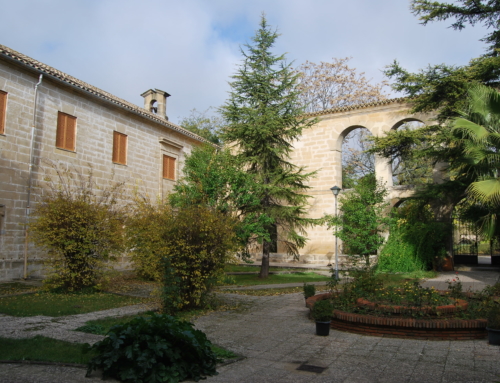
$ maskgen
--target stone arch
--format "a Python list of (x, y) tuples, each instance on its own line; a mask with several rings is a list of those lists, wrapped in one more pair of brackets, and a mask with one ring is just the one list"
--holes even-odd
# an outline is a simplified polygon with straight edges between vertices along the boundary
[(421, 118), (417, 118), (412, 116), (413, 117), (408, 117), (401, 120), (397, 122), (392, 126), (390, 130), (396, 130), (404, 124), (408, 122), (418, 122), (428, 126), (429, 122), (430, 121), (422, 121), (422, 119)]
[[(310, 181), (308, 195), (310, 195), (308, 216), (312, 218), (320, 218), (327, 214), (334, 214), (334, 197), (330, 189), (333, 185), (342, 186), (342, 144), (347, 134), (358, 128), (365, 128), (375, 136), (381, 136), (408, 121), (417, 121), (432, 125), (434, 116), (421, 113), (415, 114), (410, 112), (411, 106), (406, 99), (394, 99), (376, 103), (339, 108), (311, 114), (310, 118), (317, 118), (317, 123), (310, 128), (303, 131), (302, 136), (295, 144), (290, 160), (293, 164), (304, 167), (308, 170), (317, 172), (315, 177)], [(312, 261), (328, 261), (324, 255), (335, 250), (335, 238), (331, 230), (324, 226), (317, 226), (308, 230), (306, 235), (309, 239), (308, 243), (300, 252), (301, 256), (307, 257)], [(413, 189), (406, 187), (392, 185), (392, 170), (386, 158), (375, 156), (375, 172), (378, 179), (386, 183), (389, 190), (388, 202), (395, 206), (403, 199), (409, 197), (413, 194)]]

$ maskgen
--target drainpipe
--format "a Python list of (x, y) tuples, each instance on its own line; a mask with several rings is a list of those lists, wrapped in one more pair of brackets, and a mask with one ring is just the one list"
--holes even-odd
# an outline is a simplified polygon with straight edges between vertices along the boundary
[(25, 227), (25, 235), (24, 258), (24, 264), (23, 279), (27, 279), (28, 277), (28, 226), (30, 214), (31, 188), (32, 179), (33, 157), (34, 148), (35, 130), (36, 120), (37, 102), (37, 98), (38, 86), (42, 83), (43, 74), (40, 74), (38, 83), (35, 85), (34, 100), (33, 123), (32, 122), (31, 136), (30, 149), (29, 166), (28, 189), (26, 210)]

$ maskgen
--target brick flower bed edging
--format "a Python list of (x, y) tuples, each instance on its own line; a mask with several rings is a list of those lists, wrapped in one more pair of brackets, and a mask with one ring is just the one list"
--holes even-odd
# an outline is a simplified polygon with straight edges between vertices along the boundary
[[(394, 317), (379, 317), (371, 315), (359, 314), (344, 312), (340, 310), (333, 310), (332, 317), (331, 328), (338, 330), (372, 336), (421, 339), (426, 340), (462, 340), (485, 339), (487, 335), (486, 329), (487, 319), (472, 319), (468, 320), (458, 319), (421, 319)], [(307, 298), (306, 305), (310, 310), (318, 300), (326, 299), (330, 297), (331, 293), (324, 293)]]
[(435, 307), (428, 306), (418, 307), (410, 307), (399, 305), (389, 305), (379, 304), (370, 301), (364, 298), (358, 298), (356, 303), (359, 307), (363, 307), (374, 311), (376, 310), (388, 313), (395, 314), (403, 314), (410, 311), (419, 311), (428, 314), (435, 315), (438, 313), (444, 315), (452, 315), (460, 311), (465, 311), (468, 307), (468, 302), (464, 300), (460, 299), (454, 299), (455, 304), (444, 305)]

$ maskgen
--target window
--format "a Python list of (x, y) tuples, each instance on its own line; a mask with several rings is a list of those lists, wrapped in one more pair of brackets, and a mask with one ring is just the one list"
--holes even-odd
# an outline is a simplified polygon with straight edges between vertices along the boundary
[(163, 155), (163, 178), (173, 180), (175, 180), (175, 166), (176, 160), (174, 157), (166, 156), (168, 155)]
[(71, 151), (75, 151), (76, 137), (76, 117), (60, 112), (58, 112), (58, 117), (56, 139), (56, 147), (62, 149)]
[(127, 135), (114, 131), (113, 134), (113, 146), (112, 161), (119, 164), (126, 165), (127, 163)]
[(4, 134), (5, 130), (6, 111), (7, 101), (7, 93), (3, 91), (0, 91), (0, 134)]

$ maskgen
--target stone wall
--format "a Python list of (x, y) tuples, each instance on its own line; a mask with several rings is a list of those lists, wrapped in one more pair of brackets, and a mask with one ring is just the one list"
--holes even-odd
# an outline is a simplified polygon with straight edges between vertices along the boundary
[[(148, 195), (153, 199), (166, 195), (173, 188), (175, 181), (162, 178), (162, 154), (176, 158), (176, 178), (181, 177), (184, 160), (194, 145), (199, 145), (202, 141), (182, 133), (182, 129), (170, 129), (167, 123), (163, 124), (124, 109), (111, 101), (84, 91), (46, 75), (38, 89), (34, 143), (32, 202), (36, 202), (40, 190), (39, 186), (49, 168), (45, 163), (46, 159), (86, 173), (91, 165), (97, 185), (104, 187), (110, 184), (110, 180), (125, 181), (130, 201), (135, 190)], [(34, 87), (38, 80), (39, 74), (29, 68), (4, 60), (0, 60), (0, 90), (8, 93), (5, 134), (0, 135), (0, 281), (23, 277), (24, 244), (30, 152), (30, 147), (34, 108)], [(77, 118), (76, 129), (76, 151), (59, 150), (55, 145), (58, 112), (64, 112)], [(112, 162), (113, 130), (128, 135), (127, 164), (121, 165)], [(40, 274), (40, 260), (45, 253), (29, 244), (29, 272), (33, 275)]]

